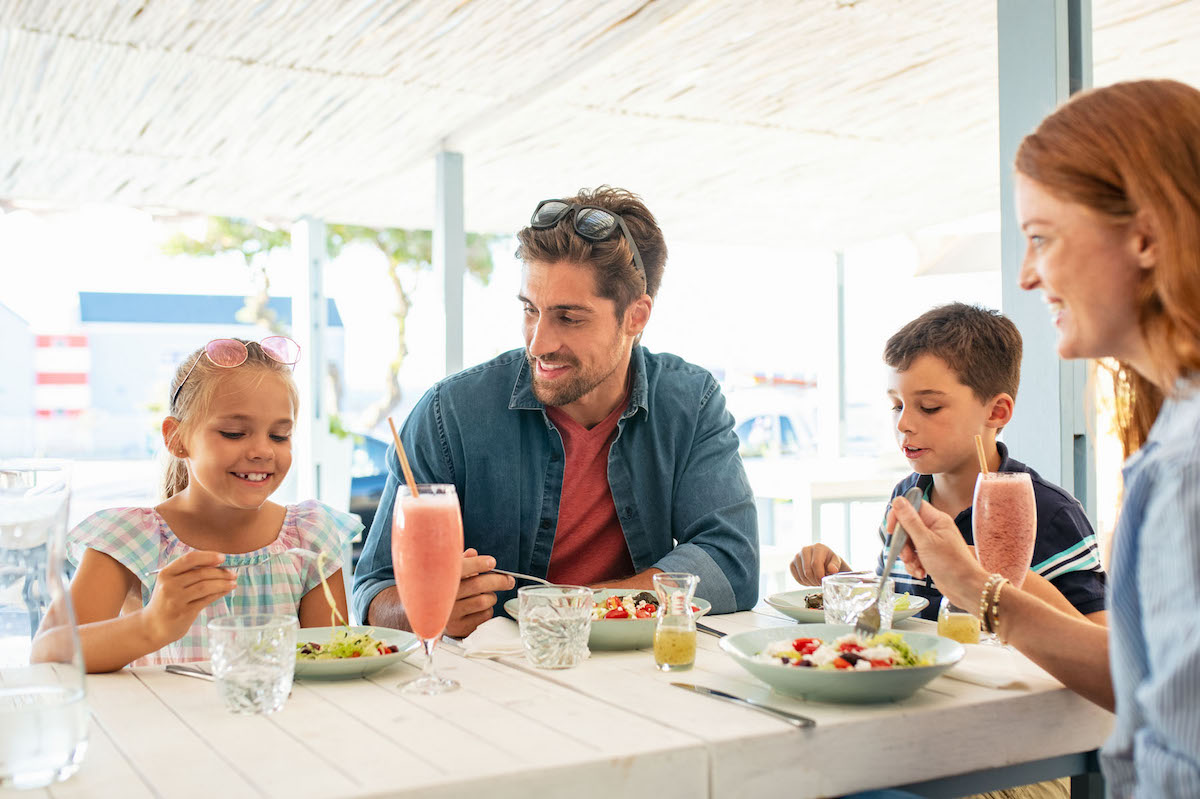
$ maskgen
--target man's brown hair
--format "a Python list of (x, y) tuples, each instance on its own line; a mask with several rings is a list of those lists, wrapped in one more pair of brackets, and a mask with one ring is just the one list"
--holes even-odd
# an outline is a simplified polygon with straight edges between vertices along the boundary
[(964, 303), (953, 303), (934, 308), (908, 323), (887, 341), (884, 352), (884, 361), (890, 367), (899, 371), (906, 371), (917, 357), (927, 354), (940, 358), (955, 374), (960, 383), (968, 387), (981, 402), (987, 402), (1000, 393), (1006, 393), (1015, 399), (1019, 385), (1023, 342), (1022, 338), (1014, 323), (998, 311)]
[(562, 261), (588, 265), (593, 269), (598, 295), (614, 301), (619, 319), (630, 304), (644, 293), (654, 298), (661, 283), (667, 255), (665, 241), (654, 217), (638, 196), (626, 190), (604, 185), (592, 190), (582, 189), (575, 196), (562, 198), (564, 203), (596, 207), (618, 214), (623, 218), (635, 242), (645, 268), (644, 276), (634, 262), (628, 242), (620, 231), (603, 241), (591, 242), (574, 231), (574, 212), (569, 213), (552, 228), (540, 229), (525, 227), (517, 234), (518, 242), (516, 257), (525, 263), (537, 262), (551, 264)]

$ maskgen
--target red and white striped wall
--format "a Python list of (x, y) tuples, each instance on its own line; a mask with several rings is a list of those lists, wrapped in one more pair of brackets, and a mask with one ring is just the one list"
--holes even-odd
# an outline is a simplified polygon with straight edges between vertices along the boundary
[(91, 400), (89, 381), (90, 359), (87, 336), (75, 334), (64, 335), (42, 334), (36, 336), (34, 359), (35, 378), (34, 405), (36, 415), (41, 418), (67, 417), (80, 415), (89, 407)]

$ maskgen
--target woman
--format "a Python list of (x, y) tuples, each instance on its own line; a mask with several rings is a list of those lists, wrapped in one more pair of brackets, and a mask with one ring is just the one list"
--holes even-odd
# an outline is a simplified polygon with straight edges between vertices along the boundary
[(1124, 469), (1124, 502), (1114, 541), (1109, 592), (1110, 630), (1065, 614), (984, 571), (967, 550), (952, 520), (924, 503), (918, 516), (904, 500), (895, 501), (888, 528), (901, 521), (912, 538), (903, 556), (911, 574), (930, 575), (955, 605), (980, 609), (984, 623), (1071, 688), (1118, 716), (1101, 761), (1113, 797), (1200, 797), (1200, 589), (1200, 257), (1200, 91), (1174, 81), (1144, 81), (1119, 84), (1081, 94), (1053, 113), (1021, 144), (1016, 161), (1017, 211), (1028, 245), (1020, 275), (1021, 287), (1042, 290), (1059, 333), (1058, 352), (1062, 358), (1114, 358), (1120, 430), (1127, 457)]

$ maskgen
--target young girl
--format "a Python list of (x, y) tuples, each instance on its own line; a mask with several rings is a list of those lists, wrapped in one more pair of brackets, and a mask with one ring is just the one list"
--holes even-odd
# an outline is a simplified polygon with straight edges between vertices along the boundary
[(169, 456), (162, 503), (152, 508), (114, 508), (91, 515), (70, 533), (68, 551), (77, 571), (70, 587), (88, 672), (107, 672), (126, 666), (208, 659), (207, 621), (220, 616), (261, 612), (298, 615), (301, 626), (330, 626), (331, 609), (321, 585), (317, 559), (287, 551), (296, 548), (332, 556), (321, 560), (330, 589), (339, 613), (346, 614), (343, 578), (338, 564), (344, 541), (362, 529), (357, 519), (312, 500), (284, 507), (267, 500), (284, 479), (292, 462), (291, 439), (299, 397), (290, 373), (300, 349), (291, 339), (275, 336), (258, 343), (234, 339), (216, 339), (183, 360), (172, 383), (171, 415), (162, 422), (162, 434)]

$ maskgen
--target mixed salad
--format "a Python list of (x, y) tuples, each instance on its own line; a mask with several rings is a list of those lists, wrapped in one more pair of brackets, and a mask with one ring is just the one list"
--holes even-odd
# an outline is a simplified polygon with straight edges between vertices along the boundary
[[(818, 591), (809, 593), (804, 596), (805, 609), (823, 609), (823, 592)], [(906, 610), (910, 607), (912, 597), (908, 592), (895, 595), (893, 609), (896, 611), (902, 611)]]
[(389, 645), (365, 632), (354, 632), (347, 629), (338, 629), (333, 632), (329, 642), (323, 644), (314, 642), (297, 643), (297, 660), (328, 660), (363, 657), (372, 657), (397, 653), (400, 648), (395, 645)]
[[(658, 611), (658, 597), (651, 592), (643, 591), (634, 594), (620, 595), (612, 595), (597, 601), (593, 608), (592, 619), (597, 620), (630, 619), (643, 619), (655, 617)], [(692, 605), (692, 613), (697, 613), (701, 610), (696, 605)]]
[(848, 670), (862, 671), (874, 669), (900, 668), (934, 665), (933, 653), (920, 654), (914, 651), (897, 632), (883, 632), (867, 639), (854, 633), (841, 636), (831, 643), (827, 643), (818, 638), (802, 638), (773, 642), (757, 655), (757, 660), (795, 667), (807, 667), (825, 670)]
[(636, 594), (625, 595), (621, 596), (613, 595), (597, 602), (593, 608), (592, 620), (647, 618), (655, 616), (658, 610), (656, 594), (644, 591)]

